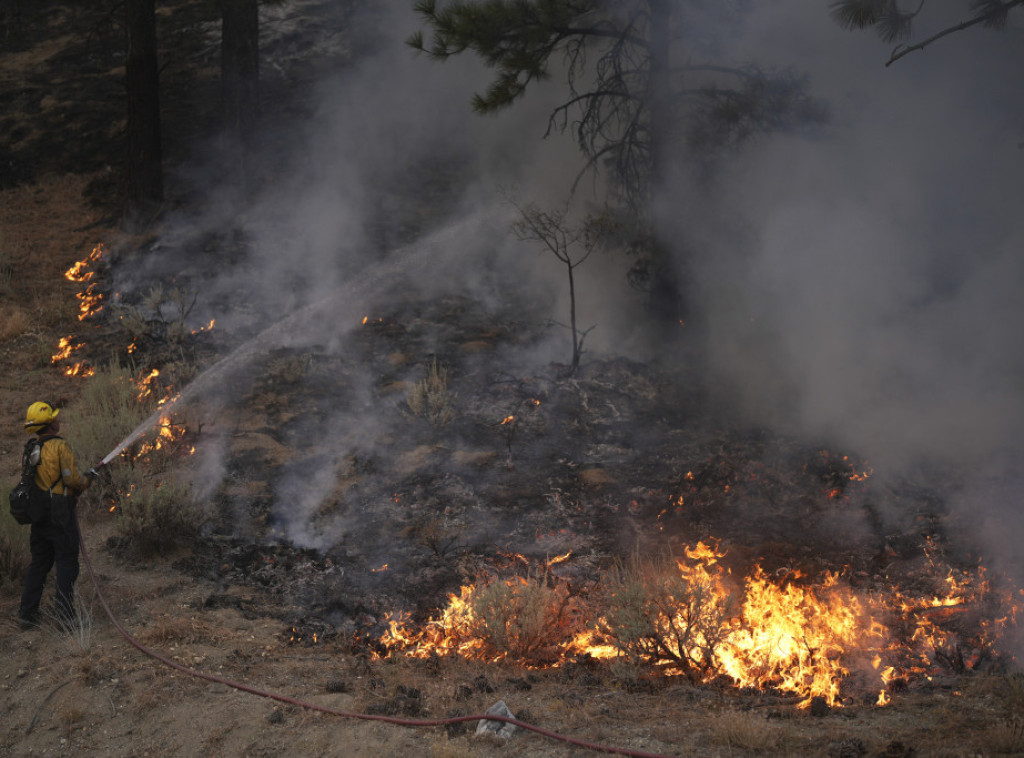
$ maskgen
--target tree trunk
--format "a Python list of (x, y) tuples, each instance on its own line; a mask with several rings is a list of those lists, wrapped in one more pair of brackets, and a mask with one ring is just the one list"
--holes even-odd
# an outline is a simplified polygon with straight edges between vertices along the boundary
[(221, 0), (222, 16), (222, 109), (224, 148), (229, 169), (241, 186), (245, 187), (247, 180), (246, 164), (259, 114), (259, 54), (258, 37), (259, 29), (257, 0)]
[(155, 5), (155, 0), (125, 0), (127, 125), (127, 147), (125, 181), (125, 220), (130, 225), (136, 225), (153, 212), (163, 200), (162, 150), (161, 139)]
[(130, 225), (140, 221), (158, 208), (164, 198), (164, 176), (160, 129), (160, 73), (157, 67), (157, 23), (156, 0), (125, 0), (125, 85), (128, 97), (128, 144), (125, 174), (125, 218)]
[(673, 116), (670, 71), (671, 22), (671, 0), (649, 0), (651, 23), (649, 39), (650, 47), (648, 106), (650, 153), (650, 171), (648, 204), (652, 234), (651, 252), (650, 306), (656, 325), (677, 329), (682, 310), (681, 293), (667, 240), (672, 238), (670, 225), (673, 221), (670, 204), (665, 201), (669, 183), (669, 168), (671, 164), (671, 145), (673, 130)]

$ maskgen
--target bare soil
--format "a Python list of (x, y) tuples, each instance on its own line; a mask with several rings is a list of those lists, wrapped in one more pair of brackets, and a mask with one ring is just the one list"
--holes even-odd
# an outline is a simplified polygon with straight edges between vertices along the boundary
[[(422, 620), (481, 565), (507, 549), (538, 559), (572, 549), (565, 575), (593, 581), (616, 558), (678, 540), (725, 539), (738, 571), (759, 561), (767, 570), (844, 571), (868, 588), (896, 580), (921, 589), (928, 580), (921, 544), (926, 536), (968, 566), (977, 556), (948, 537), (955, 529), (934, 490), (906, 484), (875, 489), (850, 481), (848, 463), (817, 445), (722, 421), (710, 399), (651, 366), (615, 360), (594, 362), (573, 378), (557, 365), (525, 375), (490, 361), (500, 348), (536, 338), (535, 329), (507, 314), (484, 313), (469, 301), (398, 302), (352, 341), (375, 398), (399, 409), (413, 368), (441, 351), (456, 370), (461, 407), (449, 439), (438, 440), (431, 425), (410, 423), (385, 452), (343, 461), (338, 495), (315, 514), (321, 521), (345, 517), (354, 502), (373, 524), (320, 552), (290, 547), (267, 494), (272, 473), (296, 455), (286, 420), (330, 376), (332, 398), (357, 382), (325, 352), (279, 350), (271, 354), (257, 380), (239, 393), (235, 410), (244, 414), (230, 448), (233, 485), (209, 501), (210, 529), (197, 543), (141, 557), (125, 548), (115, 519), (97, 502), (82, 508), (83, 536), (99, 587), (115, 618), (143, 645), (193, 670), (350, 714), (429, 720), (483, 713), (500, 699), (524, 722), (590, 743), (654, 754), (708, 756), (964, 756), (1024, 753), (1024, 686), (997, 665), (940, 669), (895, 691), (884, 709), (858, 693), (838, 708), (805, 711), (786, 693), (741, 690), (724, 681), (696, 685), (683, 678), (623, 671), (583, 657), (549, 669), (451, 659), (375, 658), (371, 635), (380, 634), (387, 611), (403, 608)], [(115, 226), (120, 102), (116, 28), (103, 10), (16, 2), (1, 20), (7, 41), (0, 56), (0, 173), (0, 474), (11, 484), (18, 474), (24, 409), (37, 398), (55, 401), (70, 418), (86, 378), (67, 376), (50, 361), (59, 339), (72, 333), (105, 345), (111, 326), (77, 319), (79, 286), (62, 277), (99, 242), (124, 250), (142, 246)], [(474, 736), (476, 722), (422, 727), (328, 715), (173, 670), (132, 645), (106, 615), (85, 566), (78, 587), (93, 609), (91, 626), (79, 641), (49, 625), (23, 632), (14, 621), (21, 587), (17, 576), (0, 576), (0, 677), (3, 712), (0, 755), (90, 755), (555, 756), (593, 753), (548, 736), (520, 730), (510, 739)], [(211, 87), (210, 50), (194, 49), (192, 69), (168, 72), (170, 112), (189, 111), (187, 98)], [(196, 3), (170, 3), (162, 18), (179, 44), (201, 19)], [(199, 120), (172, 119), (171, 155), (183, 155), (189, 136), (210, 114), (196, 108)], [(501, 524), (504, 544), (471, 523)], [(519, 426), (501, 427), (501, 411), (516, 411)], [(430, 517), (448, 506), (443, 529)], [(393, 565), (375, 574), (384, 555)], [(294, 394), (297, 376), (308, 394)]]

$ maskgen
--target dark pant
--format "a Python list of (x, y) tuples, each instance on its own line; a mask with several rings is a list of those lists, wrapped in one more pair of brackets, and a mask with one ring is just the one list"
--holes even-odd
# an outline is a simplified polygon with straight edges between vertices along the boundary
[(57, 614), (66, 618), (74, 618), (74, 585), (79, 573), (79, 535), (77, 523), (72, 514), (72, 518), (57, 518), (53, 513), (31, 527), (30, 540), (31, 561), (27, 570), (19, 613), (21, 619), (33, 621), (37, 620), (45, 581), (50, 570), (56, 563), (56, 580), (55, 601)]

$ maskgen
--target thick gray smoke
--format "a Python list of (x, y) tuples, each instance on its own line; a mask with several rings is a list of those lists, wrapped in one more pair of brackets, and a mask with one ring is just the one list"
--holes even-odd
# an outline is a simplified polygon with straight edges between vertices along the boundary
[[(1024, 322), (1024, 218), (1019, 211), (1024, 175), (1024, 84), (1017, 74), (1024, 62), (1020, 16), (1003, 32), (973, 28), (945, 38), (886, 67), (891, 48), (870, 32), (848, 33), (829, 19), (826, 8), (792, 0), (758, 4), (728, 44), (732, 53), (769, 66), (790, 66), (809, 75), (812, 94), (829, 103), (831, 123), (811, 140), (794, 134), (768, 137), (748, 145), (700, 201), (680, 199), (682, 233), (692, 229), (701, 249), (701, 271), (713, 324), (717, 370), (743, 395), (755, 417), (842, 442), (869, 458), (878, 472), (898, 473), (918, 464), (949, 467), (959, 484), (956, 506), (987, 547), (993, 562), (1023, 577), (1016, 548), (1024, 537), (1020, 459), (1024, 449), (1024, 355), (1019, 348)], [(920, 15), (919, 40), (960, 19), (968, 3), (948, 3)], [(709, 229), (701, 219), (724, 219)]]
[[(808, 75), (810, 93), (829, 107), (831, 121), (813, 134), (779, 134), (750, 141), (699, 183), (682, 181), (667, 202), (677, 210), (679, 255), (692, 256), (712, 337), (713, 371), (745, 401), (750, 417), (847, 445), (884, 473), (923, 463), (958, 466), (964, 510), (1004, 565), (1024, 538), (1018, 461), (1024, 450), (1024, 355), (1021, 351), (1024, 227), (1019, 203), (1024, 172), (1024, 88), (1020, 15), (1002, 32), (969, 28), (885, 68), (890, 49), (870, 32), (843, 31), (828, 15), (828, 3), (776, 0), (757, 4), (717, 3), (691, 19), (695, 56), (716, 55), (719, 62), (791, 70)], [(502, 188), (515, 187), (518, 197), (552, 207), (561, 203), (581, 163), (571, 140), (559, 134), (543, 140), (548, 112), (563, 92), (557, 75), (505, 114), (479, 118), (469, 111), (470, 95), (486, 86), (490, 73), (469, 54), (442, 64), (414, 55), (402, 40), (420, 26), (409, 0), (390, 0), (328, 38), (347, 46), (372, 38), (374, 49), (324, 76), (304, 125), (266, 138), (268, 144), (289, 146), (281, 163), (293, 169), (244, 205), (227, 192), (210, 200), (205, 217), (180, 220), (191, 236), (198, 229), (240, 229), (252, 249), (245, 268), (230, 268), (204, 282), (204, 301), (231, 304), (224, 315), (242, 322), (256, 310), (264, 322), (336, 292), (352, 292), (364, 267), (399, 247), (435, 257), (425, 288), (467, 288), (484, 299), (501, 297), (495, 281), (507, 263), (521, 289), (547, 293), (564, 322), (564, 282), (557, 264), (511, 239)], [(627, 260), (608, 257), (580, 269), (580, 323), (597, 326), (587, 347), (631, 351)], [(322, 471), (312, 478), (299, 472), (288, 484), (313, 481), (286, 531), (297, 542), (318, 543), (304, 521), (333, 484)], [(419, 227), (401, 192), (417, 186), (436, 194), (438, 217), (459, 220), (447, 228)], [(264, 10), (269, 39), (303, 15), (303, 1)], [(920, 36), (958, 19), (967, 2), (925, 8)], [(315, 324), (294, 339), (329, 344), (342, 327), (330, 322), (321, 334)], [(610, 313), (608, 303), (623, 303), (623, 312)]]

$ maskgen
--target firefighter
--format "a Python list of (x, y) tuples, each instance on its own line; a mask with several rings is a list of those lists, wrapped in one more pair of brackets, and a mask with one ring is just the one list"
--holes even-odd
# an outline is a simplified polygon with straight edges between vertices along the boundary
[(20, 626), (25, 629), (37, 626), (39, 619), (39, 607), (46, 578), (51, 568), (56, 564), (55, 608), (58, 621), (67, 624), (75, 619), (74, 585), (79, 573), (79, 532), (75, 510), (77, 496), (91, 485), (91, 477), (79, 475), (71, 447), (58, 435), (60, 430), (59, 411), (51, 403), (39, 401), (28, 407), (24, 426), (26, 430), (37, 435), (41, 442), (39, 463), (35, 472), (35, 484), (39, 491), (33, 495), (46, 499), (48, 505), (40, 519), (31, 524), (30, 541), (31, 559), (25, 579), (18, 617)]

